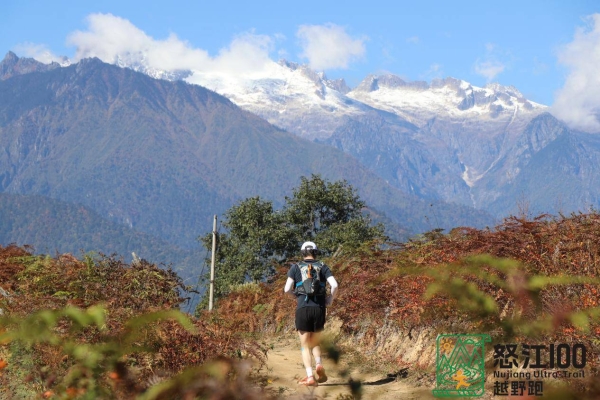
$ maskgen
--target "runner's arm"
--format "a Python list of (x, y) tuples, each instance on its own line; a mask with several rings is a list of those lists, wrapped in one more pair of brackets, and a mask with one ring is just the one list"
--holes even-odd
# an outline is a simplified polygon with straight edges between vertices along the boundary
[(331, 288), (331, 294), (327, 299), (326, 303), (329, 305), (331, 304), (336, 296), (338, 288), (338, 284), (334, 277), (332, 276), (331, 276), (327, 278), (327, 282), (330, 284)]
[(284, 290), (284, 293), (288, 294), (293, 297), (295, 297), (292, 289), (295, 281), (292, 278), (288, 277), (286, 283)]

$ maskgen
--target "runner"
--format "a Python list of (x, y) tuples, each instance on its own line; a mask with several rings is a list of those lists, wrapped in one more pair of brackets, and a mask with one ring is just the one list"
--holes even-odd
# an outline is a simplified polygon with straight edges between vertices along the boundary
[[(315, 386), (328, 380), (322, 363), (320, 345), (320, 335), (324, 328), (326, 317), (326, 307), (332, 304), (337, 292), (338, 285), (328, 266), (317, 260), (318, 249), (315, 243), (309, 241), (302, 244), (301, 253), (304, 261), (292, 265), (288, 273), (288, 277), (284, 291), (296, 298), (297, 302), (295, 317), (295, 325), (298, 332), (301, 344), (302, 359), (308, 375), (297, 383), (307, 386)], [(331, 289), (331, 294), (326, 297), (325, 282), (329, 282)], [(316, 365), (315, 371), (316, 378), (313, 374), (311, 352), (315, 359)]]

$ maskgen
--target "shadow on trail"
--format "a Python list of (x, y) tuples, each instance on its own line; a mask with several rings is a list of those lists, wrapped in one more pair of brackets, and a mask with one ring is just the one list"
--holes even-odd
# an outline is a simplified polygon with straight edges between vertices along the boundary
[(405, 368), (395, 373), (387, 374), (387, 377), (374, 381), (369, 382), (365, 382), (355, 381), (351, 378), (348, 382), (332, 383), (322, 383), (318, 386), (348, 386), (352, 387), (359, 386), (377, 386), (387, 384), (395, 381), (401, 378), (406, 378), (408, 375), (408, 368)]

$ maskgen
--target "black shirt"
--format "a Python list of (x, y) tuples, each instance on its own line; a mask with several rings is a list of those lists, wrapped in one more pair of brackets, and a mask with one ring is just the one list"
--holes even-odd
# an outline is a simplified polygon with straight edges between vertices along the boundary
[[(322, 296), (308, 297), (304, 295), (297, 295), (297, 308), (308, 307), (326, 307), (326, 296)], [(295, 289), (298, 282), (302, 282), (302, 277), (300, 269), (297, 264), (293, 264), (288, 272), (288, 277), (294, 279), (294, 284), (293, 289)], [(329, 277), (333, 276), (328, 266), (323, 263), (319, 275), (319, 280), (324, 283), (326, 282)], [(309, 259), (303, 261), (307, 263), (314, 264), (318, 262), (318, 260)]]

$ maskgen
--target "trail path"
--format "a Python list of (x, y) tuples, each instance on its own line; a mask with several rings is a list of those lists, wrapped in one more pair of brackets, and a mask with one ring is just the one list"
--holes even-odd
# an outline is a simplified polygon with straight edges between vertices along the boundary
[[(282, 339), (271, 341), (273, 348), (269, 350), (266, 373), (268, 377), (268, 387), (286, 399), (335, 399), (344, 395), (343, 399), (351, 399), (350, 395), (351, 391), (348, 385), (348, 377), (344, 378), (340, 374), (340, 367), (335, 365), (332, 361), (324, 357), (324, 364), (329, 380), (325, 383), (319, 384), (318, 388), (311, 388), (298, 385), (297, 381), (305, 375), (300, 353), (299, 342), (289, 339)], [(358, 367), (350, 371), (350, 377), (356, 381), (362, 381), (362, 399), (366, 400), (375, 399), (387, 400), (398, 399), (434, 399), (430, 389), (414, 387), (400, 378), (389, 378), (383, 375), (362, 374)]]

